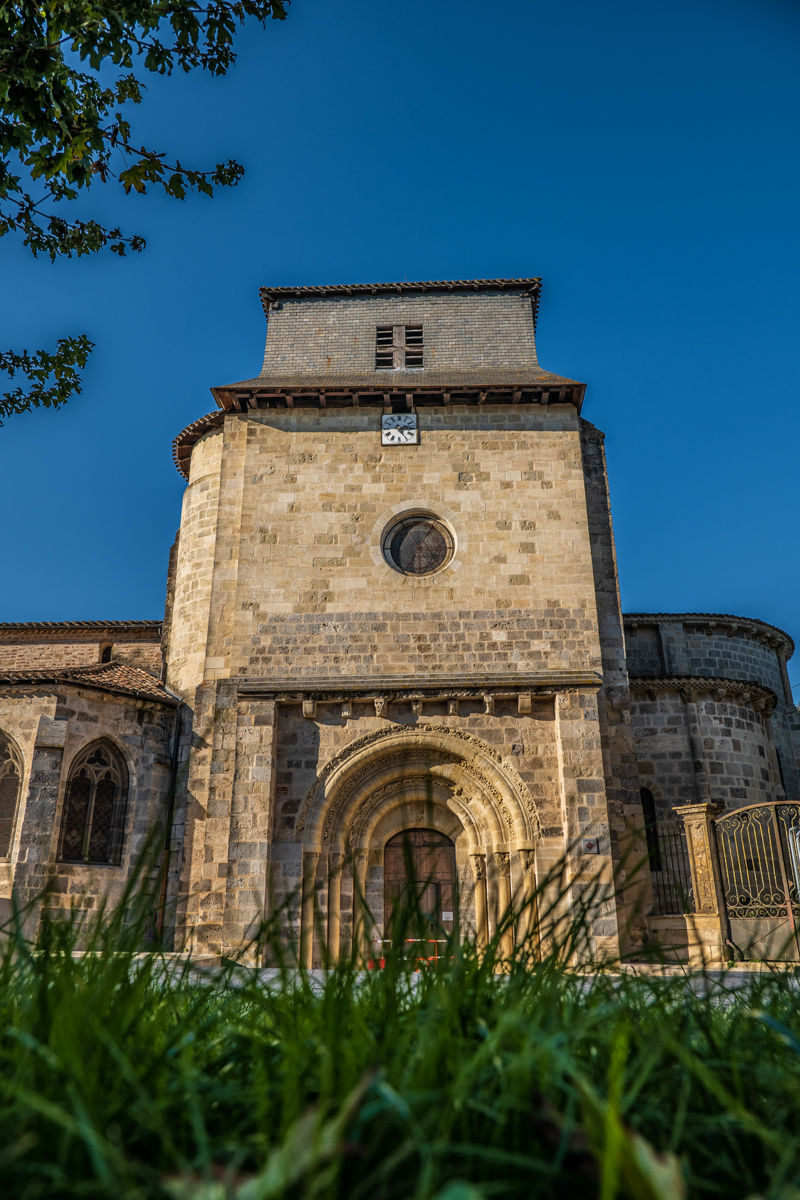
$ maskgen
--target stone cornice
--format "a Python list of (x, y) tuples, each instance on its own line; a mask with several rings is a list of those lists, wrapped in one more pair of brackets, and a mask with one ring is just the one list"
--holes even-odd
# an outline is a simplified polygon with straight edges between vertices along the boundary
[(631, 692), (635, 695), (646, 693), (652, 694), (674, 692), (679, 693), (683, 699), (694, 700), (700, 698), (726, 700), (733, 700), (747, 705), (757, 711), (771, 714), (777, 702), (777, 697), (772, 690), (756, 683), (719, 677), (675, 676), (671, 677), (631, 677), (629, 683)]
[(795, 645), (793, 640), (786, 632), (775, 626), (754, 618), (741, 617), (729, 614), (687, 612), (689, 613), (637, 613), (623, 613), (623, 623), (626, 628), (633, 628), (650, 625), (675, 624), (689, 625), (712, 632), (721, 632), (729, 636), (741, 635), (749, 637), (777, 651), (782, 651), (788, 660), (794, 652)]
[(568, 688), (584, 688), (598, 691), (603, 681), (597, 672), (561, 671), (477, 677), (473, 674), (428, 676), (416, 675), (374, 678), (311, 677), (307, 679), (295, 678), (243, 678), (238, 681), (239, 694), (279, 698), (286, 702), (314, 699), (336, 701), (361, 697), (370, 701), (383, 695), (395, 699), (423, 699), (478, 698), (486, 695), (500, 698), (528, 692), (539, 695), (551, 695)]

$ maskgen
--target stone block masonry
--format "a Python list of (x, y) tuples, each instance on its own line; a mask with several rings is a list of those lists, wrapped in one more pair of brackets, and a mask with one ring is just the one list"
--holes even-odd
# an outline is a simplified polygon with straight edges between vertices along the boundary
[[(504, 952), (532, 932), (540, 949), (555, 944), (585, 900), (592, 905), (584, 954), (612, 958), (667, 930), (674, 953), (722, 955), (724, 914), (708, 904), (708, 855), (683, 853), (699, 908), (689, 917), (662, 908), (679, 896), (647, 869), (646, 812), (676, 840), (675, 807), (708, 839), (714, 811), (800, 800), (800, 720), (787, 680), (791, 638), (759, 620), (693, 613), (621, 613), (603, 434), (580, 415), (585, 385), (539, 366), (535, 338), (538, 278), (261, 289), (269, 330), (261, 375), (211, 389), (219, 410), (192, 423), (174, 442), (176, 465), (188, 482), (169, 566), (164, 624), (123, 620), (0, 625), (0, 825), (8, 860), (0, 860), (0, 900), (33, 899), (47, 880), (58, 905), (118, 900), (143, 845), (172, 816), (162, 928), (176, 950), (259, 959), (260, 923), (277, 920), (288, 948), (304, 966), (325, 965), (345, 953), (370, 954), (390, 936), (393, 905), (411, 886), (389, 852), (407, 832), (420, 854), (433, 845), (449, 864), (424, 893), (429, 933), (463, 929), (483, 944), (498, 932)], [(106, 859), (93, 862), (88, 815), (79, 854), (66, 787), (101, 738), (111, 748), (114, 779), (131, 781), (118, 858), (119, 811), (113, 811)], [(382, 445), (382, 417), (414, 414), (417, 443)], [(511, 900), (528, 906), (524, 918), (500, 924)], [(376, 360), (377, 327), (392, 327), (379, 364)], [(538, 904), (533, 893), (557, 867)]]

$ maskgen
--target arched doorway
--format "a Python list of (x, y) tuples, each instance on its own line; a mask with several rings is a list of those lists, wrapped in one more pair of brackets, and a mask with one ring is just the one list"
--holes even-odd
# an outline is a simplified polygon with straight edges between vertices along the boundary
[[(393, 863), (385, 851), (409, 832), (444, 838), (435, 854), (450, 861), (448, 874), (453, 886), (452, 908), (445, 906), (445, 887), (431, 910), (440, 920), (440, 937), (453, 928), (485, 946), (514, 895), (523, 908), (535, 889), (534, 849), (539, 836), (539, 823), (533, 798), (515, 770), (474, 734), (436, 726), (421, 725), (414, 728), (392, 728), (369, 733), (347, 746), (323, 769), (301, 805), (295, 824), (301, 881), (299, 898), (300, 960), (305, 967), (336, 960), (353, 949), (359, 955), (388, 936), (386, 907), (404, 882), (402, 849)], [(385, 869), (396, 876), (391, 895), (386, 887)], [(424, 865), (414, 871), (423, 882), (431, 869)], [(416, 847), (419, 853), (432, 853), (433, 848)]]
[[(401, 831), (388, 840), (384, 850), (384, 926), (387, 939), (406, 932), (428, 935), (433, 938), (450, 935), (454, 930), (457, 908), (457, 878), (455, 845), (449, 837), (434, 830), (420, 828)], [(397, 927), (408, 922), (407, 931)]]

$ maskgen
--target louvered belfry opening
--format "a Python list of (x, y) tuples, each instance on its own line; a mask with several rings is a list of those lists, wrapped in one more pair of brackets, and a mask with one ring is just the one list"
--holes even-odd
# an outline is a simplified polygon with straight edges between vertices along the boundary
[(376, 327), (375, 368), (382, 369), (420, 368), (424, 366), (424, 354), (423, 325), (382, 325)]
[(103, 741), (86, 748), (76, 759), (71, 768), (66, 791), (59, 856), (62, 861), (116, 865), (120, 862), (127, 800), (127, 772), (120, 754), (110, 743)]

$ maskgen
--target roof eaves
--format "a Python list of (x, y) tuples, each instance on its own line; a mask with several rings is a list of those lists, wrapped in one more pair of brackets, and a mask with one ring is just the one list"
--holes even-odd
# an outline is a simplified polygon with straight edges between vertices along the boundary
[(74, 631), (79, 632), (100, 632), (107, 630), (115, 632), (152, 632), (160, 635), (162, 622), (157, 620), (68, 620), (59, 621), (0, 622), (0, 633), (54, 633)]
[(310, 299), (343, 296), (415, 293), (444, 293), (460, 291), (492, 291), (496, 292), (517, 291), (534, 295), (536, 305), (541, 287), (541, 277), (507, 278), (452, 280), (406, 281), (355, 284), (315, 285), (260, 287), (259, 292), (264, 311), (267, 315), (273, 299)]
[[(112, 662), (95, 666), (66, 668), (54, 670), (32, 670), (0, 671), (0, 686), (29, 685), (52, 685), (78, 687), (131, 696), (145, 701), (177, 706), (182, 702), (181, 698), (152, 676), (138, 668)], [(129, 677), (127, 681), (119, 678), (120, 671)]]

